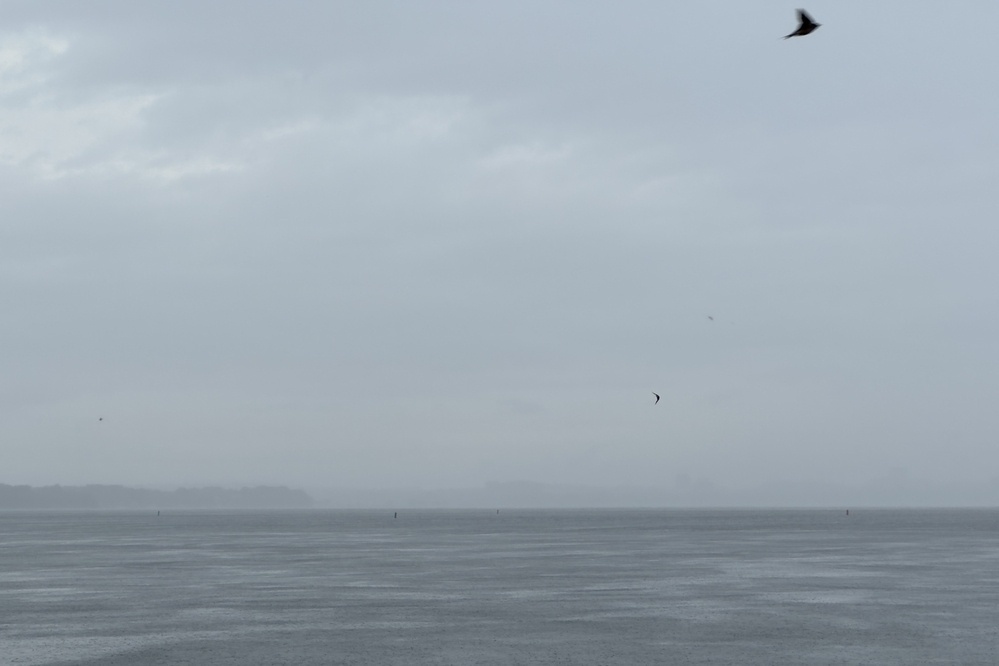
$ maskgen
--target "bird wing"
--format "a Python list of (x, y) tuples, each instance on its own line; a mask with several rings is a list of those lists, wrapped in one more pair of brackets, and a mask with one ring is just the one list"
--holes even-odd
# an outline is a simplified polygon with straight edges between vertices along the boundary
[(797, 10), (799, 20), (802, 26), (816, 25), (814, 21), (805, 10), (801, 9)]
[(660, 398), (659, 394), (653, 392), (653, 396), (654, 395), (656, 399), (654, 404), (656, 404), (659, 402)]

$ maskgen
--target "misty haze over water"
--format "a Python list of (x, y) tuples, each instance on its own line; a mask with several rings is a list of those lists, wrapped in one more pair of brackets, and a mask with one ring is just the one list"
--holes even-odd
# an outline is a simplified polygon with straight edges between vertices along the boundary
[(858, 486), (822, 486), (787, 483), (738, 490), (717, 487), (706, 481), (680, 477), (660, 487), (593, 487), (526, 482), (492, 483), (477, 487), (441, 489), (398, 488), (322, 488), (306, 490), (264, 486), (230, 489), (218, 487), (166, 489), (147, 489), (104, 485), (31, 487), (0, 484), (0, 509), (274, 509), (331, 508), (338, 509), (405, 508), (610, 508), (759, 507), (986, 507), (999, 505), (999, 483), (953, 488), (942, 487), (897, 476)]
[(704, 480), (681, 479), (658, 486), (628, 486), (608, 487), (521, 482), (491, 483), (476, 487), (432, 489), (408, 488), (365, 489), (361, 488), (330, 489), (326, 488), (309, 489), (318, 506), (338, 508), (414, 507), (423, 508), (568, 508), (793, 507), (994, 507), (999, 505), (999, 482), (957, 486), (942, 486), (897, 475), (865, 484), (847, 485), (783, 482), (761, 487), (737, 488), (719, 487)]

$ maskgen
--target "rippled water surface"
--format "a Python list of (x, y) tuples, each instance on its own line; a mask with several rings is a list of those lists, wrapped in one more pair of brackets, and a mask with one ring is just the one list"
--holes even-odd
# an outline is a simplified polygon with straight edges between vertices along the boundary
[(431, 664), (999, 664), (999, 510), (952, 510), (756, 511), (429, 511), (383, 512), (163, 513), (0, 513), (0, 664), (335, 664), (408, 665)]

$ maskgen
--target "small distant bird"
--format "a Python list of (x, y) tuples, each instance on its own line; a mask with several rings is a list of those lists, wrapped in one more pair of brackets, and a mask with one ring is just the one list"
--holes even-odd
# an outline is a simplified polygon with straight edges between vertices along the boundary
[(103, 421), (103, 417), (99, 417), (99, 422), (102, 422)]
[(799, 20), (799, 27), (793, 32), (785, 36), (784, 40), (794, 36), (804, 36), (809, 34), (818, 28), (821, 24), (816, 23), (808, 14), (804, 9), (798, 9), (797, 12)]
[(708, 314), (707, 318), (712, 321), (714, 321), (714, 317), (709, 315)]
[(659, 402), (660, 398), (659, 394), (652, 392), (655, 397), (655, 401), (654, 404), (656, 404)]

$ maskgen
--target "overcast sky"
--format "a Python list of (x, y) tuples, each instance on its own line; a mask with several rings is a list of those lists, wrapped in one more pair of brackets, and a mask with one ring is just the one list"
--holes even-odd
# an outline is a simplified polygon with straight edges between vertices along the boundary
[(820, 1), (807, 7), (822, 27), (807, 38), (780, 39), (797, 26), (793, 3), (712, 2), (286, 2), (4, 1), (0, 15), (0, 482), (36, 484), (229, 485), (268, 483), (305, 487), (440, 488), (520, 481), (612, 487), (708, 483), (723, 487), (876, 483), (885, 477), (946, 486), (999, 485), (999, 95), (997, 85), (999, 2)]

